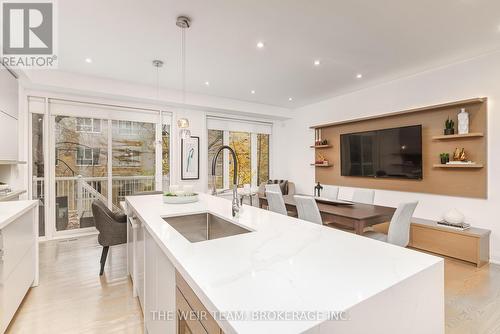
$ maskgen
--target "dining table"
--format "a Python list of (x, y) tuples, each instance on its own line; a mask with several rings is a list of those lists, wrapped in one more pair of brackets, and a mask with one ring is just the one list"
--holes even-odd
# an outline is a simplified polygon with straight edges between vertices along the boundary
[[(369, 204), (357, 203), (349, 201), (315, 197), (324, 225), (338, 226), (351, 229), (357, 234), (362, 235), (365, 228), (371, 226), (387, 222), (391, 219), (396, 209), (391, 207)], [(293, 195), (283, 195), (284, 202), (288, 212), (296, 212), (296, 207)], [(259, 207), (263, 208), (267, 206), (267, 200), (264, 194), (259, 194)]]

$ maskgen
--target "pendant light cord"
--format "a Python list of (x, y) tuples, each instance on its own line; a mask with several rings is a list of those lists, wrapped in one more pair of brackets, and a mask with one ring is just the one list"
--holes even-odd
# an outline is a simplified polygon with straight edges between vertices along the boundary
[(186, 91), (186, 56), (185, 51), (186, 47), (185, 36), (185, 29), (187, 28), (181, 28), (181, 58), (182, 84), (182, 104), (185, 105), (185, 100), (186, 94), (185, 89)]

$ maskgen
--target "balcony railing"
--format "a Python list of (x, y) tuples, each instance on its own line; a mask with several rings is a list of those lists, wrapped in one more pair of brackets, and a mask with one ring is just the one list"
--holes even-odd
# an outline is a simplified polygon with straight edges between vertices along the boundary
[[(108, 177), (88, 177), (76, 176), (74, 177), (56, 177), (55, 182), (56, 204), (60, 200), (59, 206), (66, 206), (70, 217), (76, 214), (78, 218), (91, 217), (91, 204), (95, 199), (99, 199), (107, 203), (109, 191), (108, 186)], [(124, 200), (125, 196), (144, 191), (150, 191), (155, 189), (155, 176), (112, 176), (112, 196), (113, 210), (120, 210), (119, 206), (119, 202)], [(44, 178), (33, 177), (33, 198), (43, 198), (45, 184), (44, 183)]]

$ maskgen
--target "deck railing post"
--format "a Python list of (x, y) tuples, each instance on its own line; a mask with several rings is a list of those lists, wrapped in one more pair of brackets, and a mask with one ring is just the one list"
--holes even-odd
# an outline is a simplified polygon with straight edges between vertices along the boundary
[(81, 217), (83, 213), (83, 180), (81, 175), (78, 175), (77, 178), (77, 211), (78, 217)]

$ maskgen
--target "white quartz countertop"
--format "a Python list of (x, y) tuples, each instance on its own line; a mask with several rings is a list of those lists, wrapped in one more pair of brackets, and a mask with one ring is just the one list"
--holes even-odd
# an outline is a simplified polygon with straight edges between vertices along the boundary
[(0, 202), (0, 229), (2, 229), (33, 207), (37, 205), (38, 202), (35, 200), (24, 200), (22, 201), (18, 201)]
[[(244, 312), (254, 314), (266, 312), (315, 312), (347, 311), (354, 306), (443, 260), (437, 257), (395, 246), (353, 234), (245, 205), (238, 218), (231, 218), (231, 201), (200, 193), (200, 202), (180, 205), (163, 204), (161, 195), (126, 197), (128, 207), (133, 209), (170, 260), (202, 301), (210, 312)], [(254, 232), (196, 243), (191, 243), (161, 218), (208, 212), (231, 221)], [(304, 333), (326, 320), (265, 321), (261, 319), (257, 321), (217, 320), (225, 333)]]

